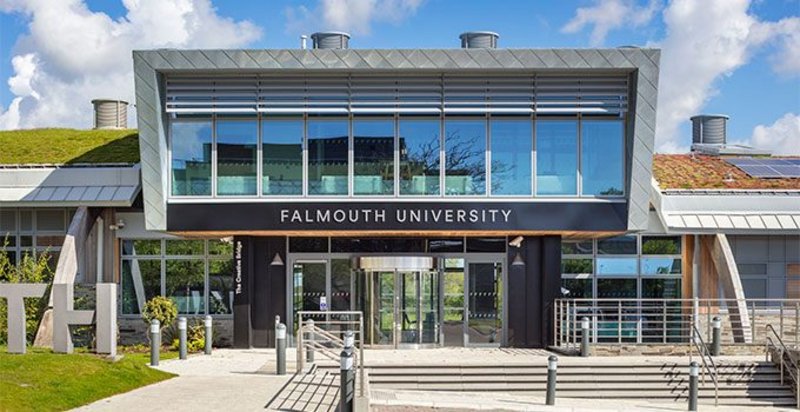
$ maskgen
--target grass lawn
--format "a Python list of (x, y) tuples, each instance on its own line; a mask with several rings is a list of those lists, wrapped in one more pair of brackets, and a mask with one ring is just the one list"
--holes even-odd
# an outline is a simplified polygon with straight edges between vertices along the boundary
[[(150, 384), (171, 378), (172, 374), (149, 368), (149, 353), (125, 353), (123, 359), (113, 362), (89, 353), (76, 353), (71, 355), (57, 354), (45, 349), (29, 348), (28, 353), (24, 355), (7, 354), (5, 347), (0, 346), (0, 411), (59, 411), (74, 408), (116, 394), (126, 392)], [(161, 360), (177, 357), (174, 351), (161, 354)]]
[(139, 159), (139, 152), (137, 131), (133, 129), (121, 130), (91, 130), (59, 129), (37, 129), (0, 131), (0, 164), (63, 164), (86, 163), (137, 163)]

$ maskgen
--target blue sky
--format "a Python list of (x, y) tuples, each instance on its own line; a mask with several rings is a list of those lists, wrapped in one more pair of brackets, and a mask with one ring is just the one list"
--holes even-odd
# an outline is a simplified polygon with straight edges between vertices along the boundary
[[(0, 128), (41, 126), (48, 121), (85, 128), (92, 117), (88, 101), (99, 92), (113, 97), (132, 98), (129, 48), (192, 47), (296, 48), (299, 44), (299, 34), (334, 28), (352, 32), (351, 48), (458, 48), (458, 33), (469, 30), (492, 30), (500, 33), (500, 47), (614, 47), (622, 45), (646, 45), (663, 47), (658, 146), (661, 151), (683, 151), (689, 144), (689, 115), (700, 112), (730, 114), (729, 139), (773, 148), (783, 152), (800, 153), (800, 0), (614, 0), (544, 1), (414, 0), (314, 0), (310, 1), (140, 0), (128, 6), (119, 0), (0, 0)], [(197, 26), (180, 32), (157, 26), (171, 13)], [(11, 61), (17, 56), (17, 68)]]

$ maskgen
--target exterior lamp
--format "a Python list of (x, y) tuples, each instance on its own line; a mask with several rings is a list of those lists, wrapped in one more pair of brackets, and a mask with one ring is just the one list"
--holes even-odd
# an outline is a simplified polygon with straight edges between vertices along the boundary
[(273, 259), (270, 264), (272, 266), (282, 266), (285, 264), (284, 263), (279, 254), (280, 253), (276, 253)]
[(516, 255), (513, 260), (511, 265), (514, 266), (523, 266), (526, 264), (525, 263), (521, 256), (519, 252), (517, 252)]

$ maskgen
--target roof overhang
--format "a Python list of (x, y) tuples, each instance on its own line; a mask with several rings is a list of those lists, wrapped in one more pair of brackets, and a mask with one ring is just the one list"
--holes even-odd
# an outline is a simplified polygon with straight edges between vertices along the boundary
[(0, 169), (0, 207), (130, 207), (141, 189), (139, 176), (141, 168), (137, 165), (121, 167), (24, 167)]
[(662, 191), (653, 179), (652, 202), (659, 218), (667, 233), (715, 233), (738, 234), (800, 234), (800, 191), (794, 190), (704, 190), (690, 190)]

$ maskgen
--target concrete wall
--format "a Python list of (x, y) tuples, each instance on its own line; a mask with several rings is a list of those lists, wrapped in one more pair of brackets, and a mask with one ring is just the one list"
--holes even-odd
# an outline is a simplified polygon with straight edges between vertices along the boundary
[(730, 235), (729, 239), (747, 298), (760, 298), (779, 299), (786, 298), (787, 264), (800, 264), (800, 235), (790, 236), (782, 236), (778, 235), (764, 236)]
[[(142, 319), (138, 318), (124, 317), (126, 318), (118, 318), (119, 338), (118, 345), (149, 344), (147, 333), (147, 325)], [(213, 342), (214, 347), (228, 347), (232, 346), (233, 340), (233, 318), (214, 318), (213, 323), (213, 333), (214, 337)], [(170, 343), (166, 341), (168, 332), (167, 330), (161, 340), (165, 345)], [(194, 318), (189, 318), (189, 325), (193, 325), (195, 321)], [(202, 322), (202, 318), (197, 318), (196, 322)]]

